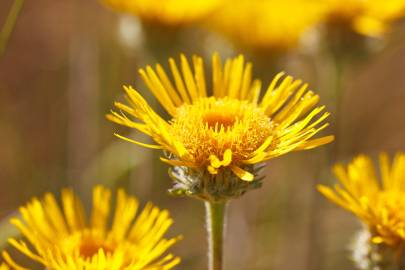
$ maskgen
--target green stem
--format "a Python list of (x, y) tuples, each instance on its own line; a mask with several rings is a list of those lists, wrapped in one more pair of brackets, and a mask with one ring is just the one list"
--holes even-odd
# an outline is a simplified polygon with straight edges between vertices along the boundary
[(24, 0), (15, 0), (6, 19), (5, 23), (0, 33), (0, 57), (2, 56), (4, 52), (9, 39), (12, 32), (14, 28), (16, 21), (24, 3)]
[(223, 270), (223, 248), (224, 240), (225, 224), (226, 202), (205, 202), (206, 212), (206, 218), (208, 237), (209, 250), (208, 251), (208, 258), (209, 270)]

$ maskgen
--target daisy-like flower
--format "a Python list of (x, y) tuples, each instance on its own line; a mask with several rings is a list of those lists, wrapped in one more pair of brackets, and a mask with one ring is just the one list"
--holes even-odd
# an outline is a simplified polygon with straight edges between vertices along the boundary
[(371, 235), (371, 239), (374, 244), (383, 244), (391, 246), (396, 246), (403, 245), (405, 240), (405, 154), (396, 154), (392, 164), (386, 154), (380, 154), (380, 166), (381, 177), (377, 177), (377, 173), (370, 158), (362, 155), (357, 157), (346, 167), (342, 165), (335, 165), (334, 171), (340, 183), (331, 188), (320, 185), (318, 188), (321, 193), (330, 200), (357, 216), (368, 228)]
[[(170, 254), (164, 255), (168, 248), (177, 242), (179, 238), (166, 239), (162, 237), (173, 222), (166, 210), (161, 211), (149, 202), (137, 217), (135, 218), (139, 204), (136, 198), (128, 195), (121, 189), (117, 191), (115, 212), (110, 228), (109, 223), (111, 191), (101, 186), (96, 186), (93, 191), (93, 209), (89, 220), (87, 220), (81, 201), (68, 189), (62, 191), (62, 210), (53, 195), (47, 193), (42, 200), (34, 199), (25, 206), (20, 208), (21, 217), (10, 220), (20, 231), (27, 241), (22, 240), (10, 239), (9, 243), (25, 255), (50, 270), (123, 270), (160, 270), (171, 269), (180, 262), (179, 258)], [(3, 257), (10, 266), (16, 269), (27, 269), (20, 266), (11, 258), (7, 252), (3, 252)]]
[(220, 6), (224, 0), (195, 0), (191, 1), (187, 0), (166, 0), (157, 2), (152, 0), (100, 0), (106, 5), (118, 11), (123, 12), (130, 13), (140, 17), (141, 20), (150, 23), (168, 26), (178, 26), (195, 22), (200, 20), (211, 14), (214, 10)]
[(140, 70), (141, 76), (150, 90), (170, 115), (171, 119), (167, 122), (155, 112), (138, 92), (130, 86), (124, 87), (129, 106), (116, 102), (117, 111), (106, 116), (116, 123), (136, 129), (153, 138), (156, 144), (147, 144), (117, 135), (119, 137), (139, 145), (165, 151), (167, 156), (160, 159), (174, 167), (171, 173), (177, 183), (175, 190), (188, 195), (194, 195), (204, 199), (213, 200), (239, 196), (249, 188), (257, 184), (257, 164), (293, 151), (310, 149), (332, 141), (334, 136), (329, 136), (313, 139), (314, 135), (328, 126), (324, 121), (329, 115), (322, 106), (316, 107), (320, 97), (307, 89), (307, 85), (281, 73), (276, 76), (265, 92), (261, 96), (261, 81), (252, 79), (252, 63), (246, 63), (241, 55), (233, 59), (228, 59), (223, 66), (218, 55), (214, 54), (212, 60), (212, 82), (207, 82), (202, 58), (196, 56), (192, 57), (193, 71), (185, 56), (181, 54), (180, 69), (173, 59), (168, 59), (172, 75), (172, 81), (161, 65), (157, 64), (155, 70), (149, 66)]
[(361, 34), (369, 36), (380, 36), (387, 32), (392, 24), (396, 21), (405, 16), (405, 1), (401, 0), (323, 0), (326, 5), (327, 11), (327, 20), (332, 23), (351, 27), (355, 31)]
[(317, 25), (323, 18), (324, 7), (313, 1), (309, 1), (295, 0), (291, 1), (269, 0), (255, 0), (251, 1), (239, 0), (234, 1), (229, 1), (218, 10), (209, 22), (213, 28), (224, 34), (237, 44), (258, 50), (262, 50), (275, 49), (282, 50), (297, 46), (297, 45), (305, 33)]

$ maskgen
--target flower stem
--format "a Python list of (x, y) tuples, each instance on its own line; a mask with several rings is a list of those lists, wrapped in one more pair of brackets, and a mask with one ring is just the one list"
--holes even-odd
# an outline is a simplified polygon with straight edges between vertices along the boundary
[(208, 245), (209, 243), (208, 258), (209, 270), (223, 270), (223, 246), (224, 242), (225, 222), (225, 216), (227, 203), (223, 202), (209, 202), (205, 202), (206, 212), (206, 220), (208, 236)]

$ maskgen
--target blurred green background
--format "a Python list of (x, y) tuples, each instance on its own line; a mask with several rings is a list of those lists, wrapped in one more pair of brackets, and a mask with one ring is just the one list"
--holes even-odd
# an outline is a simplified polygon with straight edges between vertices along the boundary
[[(263, 188), (250, 192), (230, 205), (228, 232), (225, 245), (226, 269), (247, 269), (251, 270), (284, 269), (320, 270), (353, 269), (348, 250), (353, 234), (360, 226), (350, 215), (325, 200), (314, 188), (317, 183), (327, 183), (334, 179), (329, 172), (330, 160), (326, 158), (327, 152), (334, 151), (336, 160), (347, 161), (355, 154), (366, 153), (374, 156), (381, 151), (392, 153), (405, 148), (405, 27), (399, 26), (388, 40), (378, 41), (379, 50), (361, 62), (351, 66), (344, 82), (339, 110), (334, 108), (333, 82), (328, 80), (328, 69), (314, 57), (300, 52), (292, 52), (273, 65), (274, 56), (262, 52), (256, 53), (234, 46), (217, 34), (203, 28), (187, 27), (177, 31), (142, 25), (135, 17), (112, 12), (95, 1), (51, 0), (25, 1), (6, 50), (0, 61), (0, 216), (3, 220), (0, 235), (3, 241), (7, 232), (7, 217), (33, 196), (40, 196), (48, 191), (58, 193), (62, 187), (71, 186), (90, 203), (91, 188), (96, 182), (112, 187), (121, 186), (140, 198), (142, 202), (150, 201), (170, 210), (175, 222), (170, 231), (170, 235), (183, 234), (184, 238), (172, 251), (184, 259), (178, 269), (206, 269), (206, 246), (203, 204), (199, 201), (168, 196), (166, 191), (171, 185), (166, 165), (157, 160), (160, 153), (123, 142), (113, 136), (114, 131), (128, 134), (128, 130), (107, 121), (104, 116), (110, 109), (114, 100), (122, 100), (122, 84), (132, 84), (147, 96), (147, 100), (158, 106), (138, 76), (137, 69), (145, 65), (160, 62), (167, 66), (167, 56), (178, 57), (179, 52), (200, 54), (209, 61), (210, 54), (216, 50), (224, 57), (242, 52), (253, 63), (257, 73), (266, 86), (279, 68), (310, 83), (312, 89), (321, 94), (321, 103), (326, 103), (334, 114), (331, 119), (332, 127), (328, 133), (336, 130), (336, 144), (310, 151), (294, 153), (269, 161)], [(0, 5), (0, 24), (2, 25), (12, 5), (13, 0), (1, 0)], [(325, 76), (320, 79), (316, 69), (321, 69)]]

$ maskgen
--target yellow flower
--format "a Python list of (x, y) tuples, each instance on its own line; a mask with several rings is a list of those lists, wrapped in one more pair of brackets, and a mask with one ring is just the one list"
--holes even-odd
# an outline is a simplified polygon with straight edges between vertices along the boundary
[(299, 41), (305, 32), (313, 27), (323, 19), (323, 13), (324, 7), (313, 1), (292, 0), (288, 1), (272, 0), (254, 0), (252, 1), (240, 0), (228, 1), (215, 15), (211, 23), (213, 28), (218, 30), (223, 33), (236, 43), (256, 49), (283, 49), (296, 46)]
[[(98, 185), (93, 191), (93, 208), (91, 216), (87, 222), (82, 204), (72, 191), (67, 189), (62, 191), (62, 211), (52, 194), (46, 194), (42, 200), (34, 199), (25, 206), (20, 208), (22, 219), (14, 218), (10, 221), (16, 226), (28, 241), (10, 239), (9, 243), (29, 258), (42, 264), (46, 269), (55, 270), (95, 270), (119, 270), (123, 269), (134, 270), (160, 270), (171, 269), (180, 262), (179, 258), (172, 255), (162, 255), (180, 238), (164, 239), (163, 236), (173, 222), (167, 210), (161, 211), (149, 202), (141, 213), (135, 218), (139, 204), (136, 198), (128, 195), (122, 189), (118, 190), (114, 216), (110, 229), (109, 225), (110, 203), (111, 191)], [(3, 256), (9, 265), (17, 269), (24, 269), (12, 260), (7, 252), (3, 252)]]
[(223, 0), (195, 0), (191, 1), (187, 0), (162, 0), (157, 2), (152, 0), (100, 0), (108, 6), (116, 10), (123, 12), (131, 13), (139, 17), (146, 22), (170, 26), (174, 26), (191, 23), (202, 19), (210, 14), (222, 4)]
[(0, 266), (0, 270), (9, 270), (10, 269), (6, 264), (2, 263)]
[[(323, 112), (324, 106), (315, 107), (320, 97), (307, 89), (307, 84), (280, 73), (273, 80), (266, 91), (261, 96), (261, 81), (252, 79), (252, 63), (246, 63), (241, 55), (233, 59), (228, 59), (223, 67), (218, 55), (214, 54), (212, 60), (212, 82), (207, 82), (202, 58), (196, 56), (192, 57), (193, 71), (185, 56), (181, 55), (180, 70), (173, 59), (168, 59), (174, 82), (171, 80), (161, 65), (157, 64), (155, 70), (149, 66), (140, 70), (140, 74), (150, 90), (172, 118), (167, 122), (155, 112), (138, 92), (131, 87), (124, 87), (129, 106), (116, 102), (119, 112), (113, 112), (107, 116), (112, 121), (138, 130), (153, 138), (156, 144), (146, 144), (117, 135), (119, 137), (142, 146), (166, 151), (167, 157), (161, 160), (178, 168), (187, 168), (200, 175), (216, 177), (226, 173), (228, 178), (229, 172), (239, 180), (252, 181), (255, 177), (254, 165), (293, 151), (310, 149), (332, 141), (333, 135), (312, 140), (313, 136), (329, 125), (323, 121), (328, 117), (329, 113)], [(175, 172), (179, 177), (190, 176), (189, 172)], [(210, 181), (219, 183), (219, 179)], [(206, 190), (204, 186), (199, 187)]]
[(388, 30), (391, 24), (405, 15), (405, 1), (401, 0), (324, 0), (328, 10), (328, 17), (331, 22), (348, 24), (358, 33), (370, 36), (380, 36)]
[(399, 154), (396, 155), (391, 165), (387, 154), (380, 154), (380, 164), (381, 180), (378, 178), (372, 162), (368, 157), (362, 155), (355, 158), (346, 168), (342, 165), (336, 165), (333, 169), (341, 184), (335, 185), (334, 189), (320, 185), (318, 188), (321, 193), (330, 200), (354, 214), (367, 225), (372, 236), (373, 243), (377, 244), (384, 243), (388, 245), (397, 245), (405, 240), (405, 154)]

